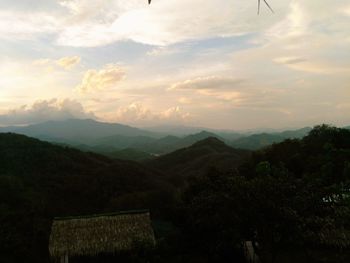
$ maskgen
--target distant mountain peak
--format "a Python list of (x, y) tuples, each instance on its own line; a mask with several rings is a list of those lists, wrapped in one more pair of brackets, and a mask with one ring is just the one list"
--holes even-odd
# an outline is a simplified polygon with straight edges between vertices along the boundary
[(154, 133), (145, 130), (117, 123), (112, 123), (102, 122), (92, 119), (67, 119), (60, 121), (51, 121), (20, 127), (6, 127), (0, 130), (12, 132), (51, 141), (83, 143), (88, 144), (94, 140), (105, 137), (118, 135), (127, 136), (150, 136), (157, 137)]
[(211, 145), (222, 145), (220, 146), (224, 145), (228, 147), (225, 143), (216, 137), (211, 136), (209, 137), (208, 137), (195, 143), (192, 145), (193, 147), (201, 145), (206, 145), (204, 144)]

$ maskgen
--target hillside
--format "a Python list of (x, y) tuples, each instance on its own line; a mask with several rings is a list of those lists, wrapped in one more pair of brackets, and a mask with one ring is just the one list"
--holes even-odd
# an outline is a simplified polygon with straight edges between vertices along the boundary
[(256, 150), (270, 145), (274, 143), (278, 143), (283, 141), (285, 138), (279, 135), (270, 134), (266, 133), (261, 133), (263, 134), (256, 134), (241, 138), (238, 139), (232, 142), (231, 143), (230, 145), (234, 147), (243, 149)]
[(149, 143), (143, 144), (133, 144), (133, 148), (140, 150), (145, 151), (149, 153), (160, 155), (166, 154), (177, 150), (183, 148), (188, 147), (197, 142), (210, 137), (213, 137), (221, 139), (218, 135), (205, 131), (201, 131), (201, 132), (182, 137), (171, 136), (167, 136)]
[(253, 134), (249, 136), (239, 138), (235, 140), (230, 142), (230, 145), (234, 147), (244, 149), (255, 150), (260, 149), (273, 144), (274, 143), (278, 143), (283, 141), (286, 139), (292, 139), (297, 138), (299, 139), (305, 136), (310, 132), (311, 128), (307, 127), (304, 128), (295, 130), (289, 130), (277, 133), (267, 133)]
[(187, 147), (201, 140), (205, 139), (209, 137), (214, 137), (222, 139), (218, 135), (204, 131), (200, 131), (202, 132), (181, 137), (169, 135), (158, 139), (145, 136), (133, 136), (135, 137), (118, 135), (106, 137), (94, 141), (94, 146), (85, 146), (79, 145), (75, 147), (77, 147), (84, 150), (89, 149), (95, 152), (96, 150), (100, 153), (109, 155), (113, 151), (121, 150), (129, 148), (139, 151), (144, 152), (155, 155), (161, 155), (169, 153), (179, 149)]
[[(187, 147), (201, 140), (211, 137), (215, 137), (233, 147), (252, 150), (260, 149), (269, 145), (280, 142), (288, 138), (300, 138), (304, 136), (312, 129), (308, 127), (296, 130), (289, 130), (276, 133), (265, 133), (246, 135), (228, 131), (199, 130), (199, 128), (183, 127), (168, 127), (157, 131), (156, 127), (150, 131), (115, 123), (104, 123), (89, 119), (84, 120), (76, 119), (62, 121), (52, 121), (21, 127), (6, 127), (0, 128), (0, 132), (12, 132), (25, 135), (39, 139), (71, 146), (86, 151), (90, 151), (110, 156), (110, 152), (115, 152), (129, 148), (139, 151), (155, 155), (161, 155), (169, 153), (179, 149)], [(173, 128), (176, 134), (181, 134), (179, 131), (192, 133), (180, 136), (174, 136), (171, 128)], [(167, 133), (160, 133), (166, 131)], [(196, 131), (196, 133), (191, 132)], [(133, 158), (128, 159), (133, 160)]]
[(156, 141), (157, 141), (157, 139), (152, 137), (147, 136), (143, 136), (121, 135), (116, 134), (116, 135), (105, 137), (99, 138), (89, 144), (93, 144), (96, 148), (96, 146), (101, 147), (112, 147), (116, 149), (120, 149), (131, 148), (137, 147), (138, 145), (151, 144)]
[(171, 135), (172, 136), (182, 137), (186, 136), (190, 134), (195, 134), (204, 131), (218, 135), (226, 140), (233, 140), (243, 136), (245, 135), (242, 133), (231, 130), (209, 129), (211, 128), (201, 127), (182, 126), (180, 125), (161, 125), (163, 126), (159, 126), (145, 127), (145, 129), (153, 132)]
[[(256, 227), (266, 229), (265, 233), (276, 233), (287, 244), (301, 240), (312, 241), (316, 247), (324, 244), (322, 239), (318, 240), (318, 233), (329, 234), (323, 227), (326, 223), (343, 235), (343, 227), (348, 227), (348, 199), (345, 207), (336, 201), (338, 212), (333, 215), (329, 210), (331, 203), (324, 202), (324, 198), (331, 198), (340, 193), (342, 197), (348, 197), (348, 188), (344, 188), (348, 183), (349, 178), (350, 136), (349, 131), (323, 125), (315, 128), (303, 139), (288, 140), (256, 152), (231, 148), (222, 141), (214, 137), (205, 138), (190, 146), (139, 164), (131, 161), (124, 161), (49, 143), (21, 135), (9, 133), (0, 133), (0, 222), (1, 228), (0, 245), (1, 260), (5, 262), (49, 262), (47, 251), (50, 226), (53, 217), (91, 214), (124, 210), (150, 208), (156, 227), (168, 232), (170, 236), (161, 236), (157, 253), (163, 257), (163, 261), (149, 262), (168, 262), (169, 253), (175, 258), (194, 243), (197, 248), (208, 249), (203, 240), (209, 244), (227, 244), (232, 250), (232, 243), (227, 241), (226, 236), (218, 235), (223, 229), (239, 245), (243, 238), (256, 236)], [(139, 150), (127, 149), (113, 153), (118, 159), (125, 154), (139, 158)], [(336, 236), (328, 239), (326, 244), (339, 244)], [(299, 230), (300, 222), (312, 222), (302, 225), (305, 229)], [(168, 136), (167, 140), (177, 142), (176, 138)], [(292, 224), (281, 224), (281, 222), (292, 222)], [(290, 228), (295, 235), (290, 235)], [(336, 262), (349, 262), (345, 260)]]
[(130, 160), (139, 162), (151, 159), (155, 158), (154, 157), (154, 156), (148, 153), (131, 148), (127, 148), (125, 149), (111, 152), (106, 154), (108, 157), (116, 159), (125, 160)]
[[(185, 215), (183, 221), (189, 236), (194, 236), (192, 244), (196, 242), (202, 248), (203, 254), (212, 247), (225, 246), (232, 251), (232, 244), (241, 245), (243, 240), (258, 240), (259, 246), (257, 253), (261, 261), (267, 263), (322, 262), (327, 263), (344, 262), (350, 262), (350, 227), (349, 223), (350, 213), (349, 207), (350, 201), (349, 179), (350, 175), (350, 131), (325, 125), (320, 125), (311, 130), (308, 135), (300, 139), (289, 139), (253, 153), (249, 159), (241, 165), (235, 173), (222, 173), (214, 171), (190, 181), (184, 195)], [(223, 259), (227, 255), (223, 250)]]
[(12, 132), (29, 136), (50, 141), (70, 143), (71, 144), (83, 143), (91, 145), (95, 140), (105, 137), (119, 135), (132, 137), (135, 136), (158, 136), (154, 133), (125, 125), (114, 123), (106, 123), (88, 119), (83, 120), (79, 119), (68, 119), (70, 120), (58, 121), (52, 121), (21, 127), (12, 127), (0, 128), (0, 132)]
[(249, 156), (249, 151), (235, 149), (228, 146), (223, 142), (218, 139), (213, 137), (209, 137), (190, 146), (162, 156), (148, 162), (148, 166), (162, 171), (170, 176), (175, 176), (183, 178), (186, 178), (190, 176), (205, 174), (209, 169), (214, 168), (224, 171), (227, 170), (234, 169), (243, 158)]
[[(47, 243), (52, 218), (56, 216), (64, 216), (79, 215), (122, 210), (150, 208), (154, 218), (167, 218), (174, 207), (174, 200), (175, 186), (183, 185), (188, 176), (204, 173), (212, 167), (227, 169), (234, 167), (241, 157), (246, 155), (247, 151), (239, 151), (231, 148), (215, 138), (209, 138), (196, 143), (192, 146), (161, 157), (154, 161), (149, 161), (144, 165), (129, 161), (115, 160), (94, 153), (84, 152), (65, 146), (56, 145), (13, 133), (0, 133), (0, 196), (1, 200), (0, 215), (1, 234), (0, 239), (1, 246), (0, 252), (6, 262), (48, 262)], [(126, 151), (114, 153), (120, 157)]]
[(8, 134), (0, 134), (0, 196), (1, 200), (0, 211), (0, 220), (1, 230), (0, 241), (2, 245), (0, 250), (5, 260), (23, 262), (42, 262), (47, 261), (47, 243), (51, 219), (55, 216), (79, 215), (128, 209), (151, 208), (155, 216), (166, 213), (168, 204), (172, 199), (173, 186), (164, 181), (164, 176), (158, 172), (136, 163), (127, 161), (114, 160), (95, 154), (82, 152), (71, 148), (54, 145), (21, 135), (6, 133)]

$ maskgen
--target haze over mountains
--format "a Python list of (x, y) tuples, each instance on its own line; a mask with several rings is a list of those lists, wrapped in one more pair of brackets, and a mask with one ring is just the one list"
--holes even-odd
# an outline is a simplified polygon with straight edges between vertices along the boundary
[(288, 138), (301, 138), (307, 134), (311, 129), (310, 127), (279, 132), (261, 133), (252, 134), (248, 133), (241, 133), (233, 131), (224, 131), (208, 129), (206, 130), (200, 128), (180, 126), (171, 126), (153, 127), (149, 130), (137, 128), (117, 123), (106, 123), (88, 119), (70, 119), (63, 121), (52, 121), (20, 127), (16, 126), (0, 128), (0, 132), (9, 132), (21, 134), (40, 139), (61, 144), (69, 145), (84, 151), (89, 151), (103, 154), (115, 158), (138, 160), (149, 159), (153, 156), (161, 155), (175, 151), (179, 149), (187, 147), (197, 142), (210, 137), (216, 138), (228, 145), (236, 148), (254, 150), (276, 143), (280, 142)]

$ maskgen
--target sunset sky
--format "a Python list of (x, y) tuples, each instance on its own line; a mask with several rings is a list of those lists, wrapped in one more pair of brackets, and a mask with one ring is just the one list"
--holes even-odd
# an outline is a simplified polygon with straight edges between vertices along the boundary
[(350, 0), (268, 0), (275, 11), (273, 15), (263, 4), (260, 16), (257, 16), (257, 0), (153, 0), (150, 6), (143, 0), (0, 0), (0, 126), (21, 125), (49, 120), (61, 120), (67, 118), (92, 118), (103, 121), (123, 123), (141, 127), (165, 124), (173, 124), (235, 130), (262, 128), (284, 128), (329, 123), (341, 126), (350, 125)]

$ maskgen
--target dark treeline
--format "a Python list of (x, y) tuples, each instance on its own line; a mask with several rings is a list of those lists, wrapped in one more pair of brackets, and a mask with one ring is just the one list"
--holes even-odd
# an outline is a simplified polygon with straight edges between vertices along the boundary
[(70, 148), (57, 146), (20, 135), (0, 134), (0, 262), (49, 262), (48, 240), (52, 218), (56, 216), (81, 215), (122, 210), (151, 208), (158, 244), (155, 250), (139, 256), (133, 254), (132, 261), (140, 262), (244, 262), (242, 247), (245, 241), (252, 241), (261, 262), (349, 262), (350, 230), (350, 131), (324, 125), (315, 127), (304, 139), (287, 140), (255, 152), (236, 150), (213, 138), (199, 142), (190, 147), (141, 164), (128, 161), (114, 160), (91, 153), (84, 153)]

